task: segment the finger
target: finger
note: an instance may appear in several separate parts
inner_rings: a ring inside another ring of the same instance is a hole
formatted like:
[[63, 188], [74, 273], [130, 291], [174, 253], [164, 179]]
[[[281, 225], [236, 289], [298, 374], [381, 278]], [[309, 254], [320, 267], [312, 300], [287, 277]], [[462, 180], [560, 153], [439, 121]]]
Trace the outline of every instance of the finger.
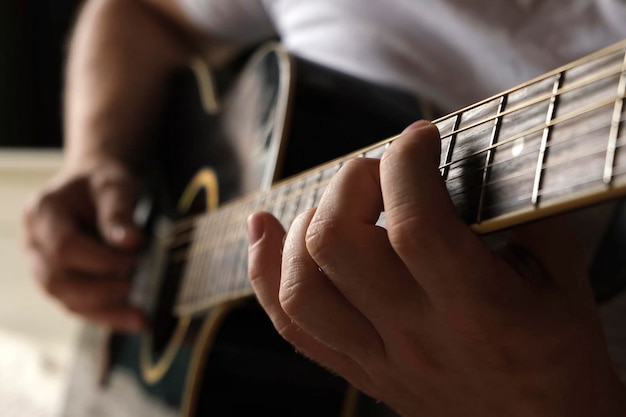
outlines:
[[49, 264], [57, 269], [72, 268], [80, 271], [104, 274], [132, 268], [136, 261], [136, 255], [130, 256], [111, 249], [98, 240], [88, 230], [84, 230], [83, 222], [88, 222], [89, 216], [83, 211], [90, 211], [85, 206], [89, 206], [88, 202], [72, 201], [79, 199], [88, 200], [88, 195], [85, 191], [81, 191], [79, 182], [74, 182], [63, 188], [45, 193], [26, 206], [23, 217], [25, 232], [25, 245], [41, 253]]
[[141, 233], [133, 218], [138, 196], [138, 185], [136, 181], [121, 172], [112, 169], [106, 174], [94, 178], [91, 185], [96, 205], [98, 228], [107, 243], [117, 248], [129, 250], [138, 249], [141, 241]]
[[279, 299], [282, 309], [297, 325], [334, 350], [345, 353], [360, 364], [366, 364], [374, 358], [384, 355], [383, 343], [374, 327], [365, 316], [346, 299], [319, 269], [318, 265], [312, 260], [306, 248], [305, 235], [314, 211], [310, 210], [297, 217], [288, 233], [283, 252], [281, 285], [279, 291]]
[[283, 310], [279, 301], [281, 258], [282, 244], [285, 233], [280, 223], [268, 213], [257, 213], [249, 218], [249, 278], [258, 300], [261, 305], [268, 314], [272, 322], [279, 333], [305, 355], [340, 374], [354, 383], [358, 382], [361, 389], [367, 389], [369, 378], [357, 364], [347, 356], [332, 349], [310, 335], [296, 324]]
[[54, 270], [49, 267], [38, 253], [30, 251], [28, 254], [33, 273], [37, 281], [44, 291], [58, 299], [69, 309], [75, 313], [82, 314], [118, 304], [127, 299], [131, 286], [131, 280], [113, 276], [91, 276], [64, 270]]
[[423, 292], [392, 248], [385, 230], [375, 225], [383, 207], [379, 174], [379, 160], [359, 158], [344, 166], [330, 183], [311, 222], [306, 235], [306, 247], [312, 258], [320, 267], [345, 298], [370, 320], [381, 334], [392, 325], [399, 328], [406, 319], [414, 322], [423, 299]]
[[[407, 129], [390, 147], [381, 159], [381, 182], [389, 236], [392, 246], [416, 279], [429, 295], [444, 299], [452, 295], [466, 295], [492, 287], [491, 278], [475, 271], [473, 266], [483, 264], [488, 268], [493, 259], [482, 243], [457, 215], [439, 171], [440, 143], [438, 131], [434, 125], [419, 121]], [[454, 279], [463, 276], [464, 280]]]
[[41, 253], [51, 267], [58, 269], [73, 269], [84, 273], [109, 274], [129, 270], [134, 267], [137, 261], [137, 255], [121, 253], [103, 244], [77, 227], [73, 220], [68, 218], [66, 214], [50, 210], [40, 214], [32, 228], [31, 237], [27, 244]]

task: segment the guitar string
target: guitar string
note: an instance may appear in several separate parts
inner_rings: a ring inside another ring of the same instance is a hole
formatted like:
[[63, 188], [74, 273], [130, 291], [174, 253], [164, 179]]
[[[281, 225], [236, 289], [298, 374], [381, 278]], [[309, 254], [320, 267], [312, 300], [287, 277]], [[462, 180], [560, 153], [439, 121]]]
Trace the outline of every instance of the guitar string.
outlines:
[[[271, 201], [271, 204], [248, 208], [248, 210], [264, 210], [277, 205], [286, 205], [292, 202], [296, 202], [293, 206], [298, 206], [297, 201], [304, 195], [303, 191], [285, 195], [280, 199]], [[231, 231], [233, 225], [243, 222], [248, 213], [247, 211], [240, 214], [231, 216], [230, 221], [225, 224], [221, 222], [217, 222], [223, 226], [219, 228]], [[206, 243], [197, 245], [195, 253], [202, 253], [206, 250], [210, 250], [222, 245], [216, 245], [214, 239]], [[229, 244], [243, 237], [237, 234], [228, 233], [229, 237], [221, 235], [221, 242]], [[310, 192], [324, 189], [330, 180], [329, 180], [308, 189], [304, 192]], [[502, 183], [508, 181], [515, 181], [514, 177], [489, 182], [484, 186], [493, 186], [497, 183]], [[600, 156], [604, 151], [604, 147], [600, 145], [592, 151]], [[587, 157], [592, 155], [589, 152], [591, 148], [587, 147], [579, 157]], [[581, 135], [553, 145], [566, 145], [568, 141], [572, 141], [578, 139]], [[547, 168], [551, 168], [558, 164], [559, 161], [551, 160]], [[467, 194], [467, 191], [456, 193], [450, 193], [453, 199], [457, 196], [463, 194]], [[531, 169], [514, 176], [518, 177], [535, 171]], [[192, 233], [187, 233], [184, 240], [190, 241]], [[571, 163], [572, 158], [568, 159], [563, 159], [561, 163]], [[177, 261], [183, 261], [187, 258], [176, 256]], [[623, 140], [620, 139], [619, 146], [620, 148], [624, 146]], [[445, 183], [458, 179], [461, 177], [455, 177]], [[622, 124], [626, 119], [621, 120]], [[476, 169], [477, 172], [483, 169]], [[212, 223], [208, 220], [207, 223]]]
[[[562, 144], [582, 138], [593, 133], [610, 127], [612, 123], [599, 124], [592, 127], [583, 132], [578, 133], [577, 135], [568, 137], [567, 139], [561, 142], [548, 144], [548, 148], [558, 146]], [[518, 155], [515, 155], [507, 159], [500, 160], [487, 165], [486, 169], [493, 170], [493, 168], [501, 164], [508, 163], [515, 163], [516, 161], [535, 154], [537, 150], [525, 145], [524, 146], [524, 151]], [[459, 180], [463, 178], [463, 174], [453, 177], [449, 177], [449, 181]], [[484, 167], [476, 168], [476, 172], [484, 171]], [[619, 121], [619, 123], [626, 122], [626, 117]], [[475, 157], [482, 157], [482, 155], [475, 155]], [[488, 181], [486, 185], [491, 184]], [[539, 137], [536, 138], [539, 142]]]
[[[193, 223], [186, 225], [186, 229], [180, 228], [174, 233], [172, 241], [168, 245], [172, 247], [181, 246], [189, 243], [189, 239], [187, 235], [192, 232], [197, 221], [205, 218], [214, 217], [217, 213], [231, 209], [234, 204], [235, 211], [237, 206], [241, 206], [255, 199], [266, 197], [271, 199], [272, 195], [282, 188], [280, 186], [287, 186], [300, 182], [298, 181], [289, 181], [286, 183], [280, 184], [265, 194], [261, 193], [254, 194], [243, 199], [225, 205], [220, 209], [212, 213], [206, 213], [192, 217]], [[469, 156], [457, 159], [455, 163], [461, 162], [474, 157], [482, 157], [483, 154], [491, 149], [495, 149], [511, 143], [530, 134], [524, 136], [515, 135], [516, 140], [506, 139], [500, 142], [495, 145], [473, 153]], [[476, 175], [474, 172], [465, 173], [448, 179], [446, 183], [465, 177]], [[261, 211], [272, 207], [272, 205], [284, 202], [275, 200], [268, 206], [264, 205], [257, 208]], [[578, 116], [578, 113], [570, 117], [560, 117], [559, 124]], [[574, 140], [591, 132], [585, 132], [570, 138], [567, 140]], [[522, 154], [508, 160], [508, 161], [521, 159], [529, 154]], [[605, 125], [598, 127], [597, 129], [606, 128], [610, 126], [610, 122]], [[296, 195], [301, 195], [310, 190], [306, 189]], [[607, 105], [606, 103], [596, 107], [598, 109]], [[623, 123], [626, 119], [620, 119], [619, 124]], [[595, 109], [584, 112], [590, 114]], [[191, 220], [186, 217], [185, 221], [189, 222]], [[537, 128], [533, 133], [541, 131]], [[489, 168], [493, 168], [494, 164], [490, 164]], [[550, 148], [557, 144], [550, 144]], [[611, 103], [615, 103], [614, 99]]]
[[[441, 136], [442, 141], [452, 136], [494, 121], [498, 118], [528, 109], [537, 104], [552, 98], [552, 93], [547, 93], [537, 98], [526, 101], [516, 107], [511, 108], [501, 113], [480, 120]], [[558, 90], [555, 96], [559, 97], [566, 93], [581, 89], [590, 85], [596, 82], [604, 80], [612, 76], [620, 74], [625, 71], [621, 67], [618, 69], [613, 69], [599, 73], [594, 77], [588, 77], [577, 83], [565, 86]], [[478, 151], [461, 159], [453, 160], [446, 164], [442, 164], [441, 169], [471, 157], [488, 151], [528, 135], [560, 123], [562, 118], [556, 118], [552, 123], [548, 124], [543, 123], [537, 126], [510, 138], [500, 141], [492, 147], [486, 148]], [[590, 105], [586, 108], [582, 109], [576, 114], [572, 118], [597, 109], [593, 106], [600, 108], [625, 98], [623, 95], [618, 95], [614, 98], [605, 100], [606, 102], [595, 103]], [[196, 219], [204, 215], [190, 216], [177, 221], [175, 227], [180, 228], [191, 227]], [[451, 119], [456, 113], [451, 114], [433, 122], [434, 124], [442, 124], [446, 121]], [[399, 136], [396, 136], [381, 142], [377, 145], [383, 146], [386, 141], [392, 142]], [[464, 114], [478, 107], [469, 107], [462, 112]], [[288, 180], [296, 180], [302, 177], [302, 175], [296, 175]], [[551, 77], [547, 77], [536, 82], [543, 81]], [[621, 53], [619, 50], [616, 54]]]
[[[195, 292], [196, 296], [192, 300], [186, 299], [180, 300], [176, 302], [176, 307], [197, 311], [201, 309], [208, 308], [216, 303], [237, 295], [244, 296], [252, 294], [251, 286], [248, 280], [246, 272], [243, 268], [243, 257], [240, 253], [236, 256], [241, 259], [238, 263], [241, 267], [229, 274], [224, 273], [216, 274], [212, 274], [210, 269], [201, 274], [196, 275], [202, 279], [197, 279], [185, 280], [188, 286], [190, 281], [203, 281], [205, 285]], [[583, 186], [596, 182], [602, 182], [603, 178], [596, 175], [588, 175], [578, 182], [566, 188], [573, 188]], [[616, 172], [616, 176], [620, 176], [626, 174], [626, 166]], [[532, 193], [529, 193], [522, 198], [528, 200], [532, 197]], [[218, 291], [219, 289], [227, 287], [227, 291]], [[213, 277], [207, 280], [207, 276]]]
[[[253, 210], [265, 210], [274, 207], [279, 204], [283, 205], [301, 198], [304, 193], [294, 193], [283, 197], [282, 199], [258, 206]], [[211, 245], [210, 240], [207, 243], [198, 245], [194, 248], [193, 255], [198, 255], [213, 250], [215, 245]], [[234, 219], [223, 229], [231, 229], [233, 225], [242, 223], [249, 213], [245, 212], [240, 216], [235, 215], [230, 218]], [[314, 187], [310, 187], [306, 192], [319, 191], [324, 190], [330, 181], [330, 180], [318, 184]], [[231, 244], [244, 237], [246, 233], [242, 233], [242, 235], [236, 234], [233, 239], [223, 239], [221, 243]], [[551, 161], [548, 167], [552, 167], [556, 164], [561, 163], [567, 163], [572, 161], [572, 159], [563, 159], [560, 161]], [[550, 146], [567, 144], [570, 141], [578, 139], [583, 135], [578, 135], [567, 140]], [[588, 153], [589, 147], [579, 155], [580, 158], [594, 155]], [[188, 256], [183, 257], [177, 256], [177, 262], [182, 262], [188, 259]], [[600, 154], [606, 150], [602, 147], [599, 151], [594, 149], [595, 154]], [[626, 146], [622, 137], [619, 144], [619, 148]], [[452, 198], [465, 193], [463, 192], [450, 194]], [[204, 219], [206, 223], [199, 227], [205, 227], [209, 226], [209, 220]], [[493, 181], [486, 184], [489, 186], [501, 181]], [[626, 118], [622, 118], [619, 123], [626, 123]], [[597, 129], [607, 128], [610, 125], [605, 125]], [[190, 243], [192, 239], [190, 239], [185, 243]], [[188, 253], [185, 249], [181, 253]], [[189, 237], [193, 234], [190, 232]], [[452, 181], [452, 179], [446, 182]]]

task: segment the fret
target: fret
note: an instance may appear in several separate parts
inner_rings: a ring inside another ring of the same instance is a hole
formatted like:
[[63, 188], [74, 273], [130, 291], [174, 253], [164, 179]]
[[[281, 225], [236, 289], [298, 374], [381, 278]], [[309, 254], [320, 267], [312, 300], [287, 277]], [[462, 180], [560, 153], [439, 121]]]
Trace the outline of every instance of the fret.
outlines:
[[280, 220], [282, 216], [284, 206], [284, 202], [283, 197], [285, 193], [285, 187], [281, 184], [270, 193], [270, 198], [268, 198], [268, 204], [267, 211], [271, 212], [276, 218]]
[[604, 168], [603, 180], [605, 184], [610, 185], [613, 179], [613, 172], [615, 164], [615, 155], [617, 147], [617, 143], [620, 127], [626, 93], [626, 53], [625, 53], [620, 77], [617, 89], [617, 96], [612, 117], [607, 150], [606, 160]]
[[238, 214], [238, 221], [231, 225], [231, 237], [227, 246], [227, 260], [224, 275], [228, 279], [227, 293], [231, 293], [237, 290], [240, 286], [238, 273], [239, 271], [239, 251], [241, 246], [242, 234], [244, 231], [246, 223], [245, 217]]
[[[226, 223], [227, 224], [230, 211], [223, 210], [217, 212], [214, 218], [215, 223], [211, 230], [207, 230], [207, 243], [203, 249], [203, 256], [208, 259], [207, 267], [204, 271], [203, 276], [210, 276], [215, 277], [213, 280], [206, 280], [201, 278], [198, 280], [203, 284], [195, 288], [194, 295], [196, 296], [203, 293], [210, 294], [223, 291], [224, 287], [220, 269], [222, 268], [225, 236], [224, 231]], [[214, 285], [209, 286], [209, 281]]]
[[[607, 149], [613, 111], [615, 106], [617, 89], [624, 62], [624, 56], [622, 52], [606, 55], [601, 60], [585, 63], [583, 68], [578, 67], [567, 72], [561, 91], [568, 90], [560, 95], [556, 118], [552, 122], [550, 141], [550, 160], [555, 158], [561, 161], [572, 161], [550, 165], [543, 173], [543, 189], [540, 195], [542, 202], [555, 201], [578, 191], [583, 187], [600, 186], [607, 187], [603, 179], [606, 166]], [[577, 179], [588, 173], [594, 173], [597, 184], [577, 184]], [[571, 90], [572, 85], [580, 86]], [[600, 153], [600, 143], [603, 149]]]
[[495, 119], [494, 115], [498, 114], [501, 98], [497, 97], [463, 113], [455, 120], [448, 121], [458, 127], [449, 131], [448, 138], [455, 136], [455, 142], [451, 149], [450, 161], [447, 165], [446, 185], [459, 215], [467, 223], [475, 222], [478, 216], [482, 187], [482, 180], [485, 163], [485, 155], [489, 148]]
[[493, 155], [495, 152], [495, 146], [498, 140], [500, 130], [502, 123], [502, 114], [505, 110], [507, 102], [508, 95], [505, 94], [500, 97], [500, 103], [498, 107], [496, 118], [493, 128], [489, 144], [489, 147], [486, 153], [485, 163], [482, 176], [481, 193], [477, 213], [477, 217], [476, 222], [481, 224], [486, 195], [486, 187], [489, 179], [490, 167], [493, 161]]
[[323, 192], [330, 181], [337, 173], [345, 163], [345, 160], [340, 162], [332, 165], [323, 170], [320, 177], [318, 182], [314, 186], [316, 187], [313, 204], [313, 207], [317, 207], [322, 199]]
[[539, 202], [539, 195], [542, 179], [542, 175], [547, 154], [548, 143], [551, 131], [551, 124], [555, 117], [558, 100], [558, 93], [565, 73], [559, 73], [555, 78], [553, 86], [552, 95], [546, 116], [545, 127], [543, 131], [536, 170], [531, 201], [532, 205], [536, 207]]
[[282, 222], [290, 227], [298, 213], [297, 211], [302, 194], [301, 190], [304, 184], [304, 181], [299, 180], [289, 184], [289, 189], [285, 197], [286, 201], [285, 206]]
[[315, 206], [315, 199], [317, 192], [318, 185], [321, 181], [322, 173], [319, 169], [305, 178], [303, 187], [301, 191], [302, 196], [300, 199], [297, 210], [298, 214], [303, 212]]
[[230, 217], [226, 225], [226, 238], [223, 244], [225, 250], [224, 255], [224, 260], [222, 268], [220, 272], [222, 280], [226, 281], [225, 286], [226, 292], [229, 293], [233, 291], [236, 287], [236, 277], [233, 272], [236, 265], [235, 250], [242, 224], [246, 223], [244, 214], [241, 210], [242, 208], [240, 204], [231, 210], [233, 214]]
[[[207, 286], [210, 282], [202, 282], [202, 278], [210, 269], [211, 258], [205, 254], [207, 242], [210, 242], [210, 230], [214, 220], [212, 217], [208, 217], [198, 223], [197, 227], [198, 233], [198, 239], [194, 241], [194, 247], [192, 252], [190, 252], [190, 257], [194, 264], [189, 276], [185, 281], [188, 281], [187, 299], [190, 301], [194, 299], [196, 294], [202, 289], [201, 286]], [[217, 288], [211, 288], [207, 293]]]
[[450, 169], [450, 164], [452, 160], [453, 151], [455, 146], [456, 140], [458, 133], [457, 134], [461, 121], [462, 113], [458, 113], [455, 117], [454, 123], [448, 140], [448, 144], [443, 162], [443, 167], [441, 170], [441, 174], [445, 182], [448, 178]]
[[526, 208], [533, 189], [537, 159], [541, 141], [541, 136], [549, 106], [550, 95], [546, 95], [546, 91], [551, 91], [554, 83], [554, 77], [540, 80], [530, 84], [526, 88], [513, 91], [507, 95], [506, 109], [500, 115], [499, 137], [496, 145], [497, 149], [492, 158], [487, 182], [485, 182], [484, 201], [480, 210], [481, 221], [515, 210]]
[[[233, 280], [235, 283], [235, 289], [239, 290], [242, 286], [247, 284], [247, 258], [248, 248], [247, 225], [247, 221], [243, 220], [238, 226], [237, 238], [233, 245], [234, 246], [233, 271]], [[245, 205], [242, 210], [245, 215], [245, 220], [251, 214], [258, 209], [258, 207], [255, 199]]]

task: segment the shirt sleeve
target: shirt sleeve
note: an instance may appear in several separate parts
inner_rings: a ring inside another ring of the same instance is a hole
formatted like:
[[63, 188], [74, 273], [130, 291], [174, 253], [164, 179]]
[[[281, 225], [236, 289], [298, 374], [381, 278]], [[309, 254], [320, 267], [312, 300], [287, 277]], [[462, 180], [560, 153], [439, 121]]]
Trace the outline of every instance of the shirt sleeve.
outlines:
[[245, 44], [259, 42], [276, 36], [274, 25], [265, 8], [262, 0], [177, 0], [181, 8], [191, 21], [206, 32], [225, 40]]

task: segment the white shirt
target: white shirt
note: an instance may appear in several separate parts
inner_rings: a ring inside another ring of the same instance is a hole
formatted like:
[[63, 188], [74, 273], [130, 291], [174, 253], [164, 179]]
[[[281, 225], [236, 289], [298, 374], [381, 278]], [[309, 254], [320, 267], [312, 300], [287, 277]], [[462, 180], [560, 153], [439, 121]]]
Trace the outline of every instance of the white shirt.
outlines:
[[626, 37], [626, 0], [178, 0], [191, 19], [214, 36], [242, 43], [258, 42], [277, 35], [291, 52], [316, 62], [371, 81], [398, 86], [418, 94], [444, 111], [452, 111], [507, 89]]

